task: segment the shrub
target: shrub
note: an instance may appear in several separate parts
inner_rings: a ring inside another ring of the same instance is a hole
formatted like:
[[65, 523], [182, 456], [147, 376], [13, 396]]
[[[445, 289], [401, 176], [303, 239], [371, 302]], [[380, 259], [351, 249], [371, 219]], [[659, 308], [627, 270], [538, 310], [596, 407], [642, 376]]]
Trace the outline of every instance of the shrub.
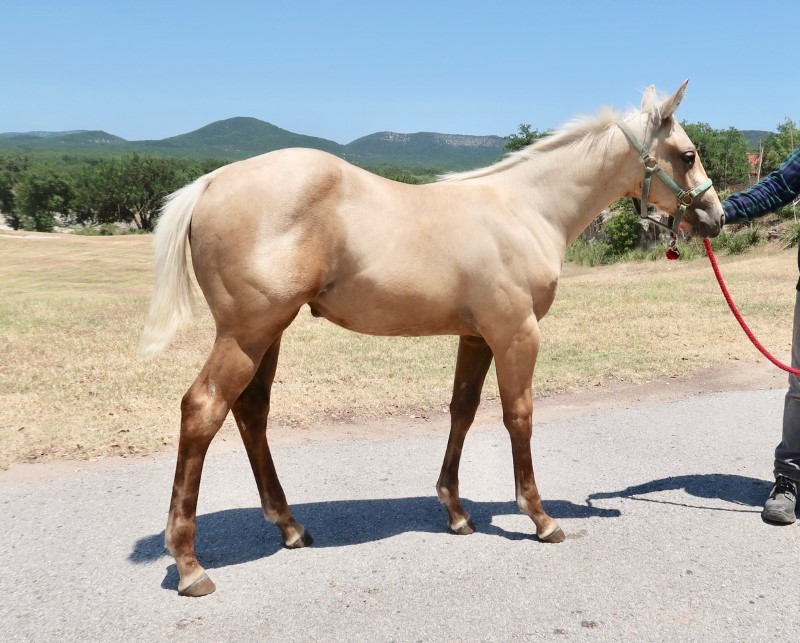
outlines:
[[73, 228], [73, 233], [78, 235], [87, 236], [105, 236], [120, 235], [143, 234], [147, 234], [148, 231], [109, 223], [106, 223], [95, 226], [86, 225]]
[[582, 265], [587, 265], [592, 267], [608, 263], [611, 255], [611, 247], [607, 244], [601, 242], [587, 241], [578, 237], [569, 247], [566, 254], [566, 260]]
[[[700, 242], [695, 240], [689, 240], [679, 239], [677, 243], [677, 247], [680, 254], [680, 260], [694, 260], [705, 256], [705, 251]], [[642, 259], [653, 261], [658, 261], [664, 259], [668, 246], [668, 241], [660, 241], [649, 247], [643, 254]]]
[[622, 255], [618, 257], [620, 261], [629, 262], [642, 261], [647, 258], [647, 250], [640, 248], [635, 248], [628, 251]]
[[747, 248], [760, 244], [763, 238], [760, 226], [752, 226], [743, 228], [735, 232], [722, 231], [718, 237], [710, 240], [712, 248], [715, 253], [725, 250], [730, 254], [742, 254]]
[[787, 247], [796, 246], [800, 240], [800, 222], [795, 221], [787, 224], [782, 231], [781, 238]]
[[790, 204], [779, 209], [775, 213], [778, 218], [782, 219], [787, 220], [791, 219], [797, 221], [797, 205], [793, 204]]
[[110, 236], [116, 234], [116, 227], [109, 224], [102, 224], [98, 226], [80, 226], [73, 229], [74, 234], [85, 236]]
[[763, 239], [762, 230], [761, 226], [754, 225], [744, 228], [737, 233], [744, 238], [747, 246], [755, 246], [761, 243]]
[[715, 253], [727, 249], [729, 242], [733, 235], [732, 233], [727, 231], [723, 230], [718, 236], [710, 240], [712, 249]]
[[664, 258], [667, 247], [667, 242], [657, 242], [652, 245], [646, 250], [645, 255], [645, 259], [651, 261], [655, 261], [660, 260]]
[[749, 247], [746, 236], [739, 233], [735, 233], [728, 239], [727, 248], [729, 254], [741, 254]]
[[691, 240], [688, 241], [679, 239], [678, 244], [678, 249], [680, 253], [680, 258], [683, 260], [693, 260], [705, 256], [705, 250], [699, 241]]
[[626, 210], [619, 213], [610, 218], [603, 226], [603, 231], [608, 240], [612, 254], [621, 255], [632, 249], [638, 244], [640, 227], [639, 217], [634, 213]]

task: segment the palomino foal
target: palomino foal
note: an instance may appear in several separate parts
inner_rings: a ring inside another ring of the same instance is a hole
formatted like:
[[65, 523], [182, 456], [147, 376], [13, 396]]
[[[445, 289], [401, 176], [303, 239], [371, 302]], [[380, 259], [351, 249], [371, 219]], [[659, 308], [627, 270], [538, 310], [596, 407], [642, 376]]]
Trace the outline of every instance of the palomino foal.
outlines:
[[[350, 330], [368, 334], [413, 336], [447, 334], [460, 336], [451, 405], [451, 430], [436, 490], [455, 533], [468, 534], [475, 529], [459, 498], [458, 468], [465, 436], [474, 418], [486, 372], [494, 358], [505, 424], [512, 443], [517, 505], [534, 520], [539, 541], [559, 543], [566, 535], [543, 508], [531, 465], [532, 377], [540, 343], [539, 322], [552, 304], [567, 247], [605, 207], [623, 196], [640, 197], [646, 184], [650, 201], [667, 213], [684, 215], [681, 225], [701, 236], [715, 236], [720, 230], [722, 209], [694, 148], [674, 116], [687, 84], [662, 102], [651, 86], [644, 94], [641, 110], [625, 116], [623, 126], [609, 110], [596, 119], [579, 122], [487, 168], [448, 176], [433, 185], [412, 186], [388, 181], [323, 152], [304, 149], [281, 150], [229, 165], [200, 178], [168, 197], [155, 236], [156, 284], [142, 340], [143, 353], [152, 355], [165, 347], [181, 322], [191, 315], [192, 291], [186, 257], [189, 241], [195, 275], [216, 322], [216, 338], [207, 362], [181, 401], [182, 418], [175, 476], [165, 541], [178, 566], [180, 594], [200, 596], [216, 589], [195, 556], [196, 507], [202, 468], [208, 446], [231, 409], [254, 471], [265, 517], [278, 525], [287, 548], [306, 547], [312, 539], [290, 512], [265, 438], [270, 399], [282, 334], [306, 303], [314, 314]], [[669, 177], [650, 180], [654, 163]]]

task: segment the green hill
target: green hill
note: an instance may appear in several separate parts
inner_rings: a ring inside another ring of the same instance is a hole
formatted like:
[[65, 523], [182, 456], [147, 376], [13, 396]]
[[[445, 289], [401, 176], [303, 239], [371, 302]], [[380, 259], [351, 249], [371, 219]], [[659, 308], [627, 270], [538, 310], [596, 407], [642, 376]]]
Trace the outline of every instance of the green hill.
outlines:
[[239, 160], [278, 149], [293, 147], [307, 147], [326, 151], [361, 165], [380, 166], [431, 167], [449, 170], [469, 169], [492, 163], [503, 155], [504, 138], [497, 136], [475, 136], [428, 133], [403, 134], [384, 132], [373, 134], [344, 145], [326, 139], [294, 133], [254, 118], [238, 117], [212, 123], [192, 132], [159, 140], [129, 141], [102, 131], [0, 133], [0, 154], [25, 154], [36, 156], [72, 154], [86, 156], [104, 156], [134, 153], [196, 159]]
[[[423, 132], [410, 134], [389, 132], [374, 133], [344, 145], [326, 139], [298, 134], [252, 117], [237, 117], [214, 122], [191, 132], [159, 140], [129, 141], [103, 131], [35, 132], [20, 133], [16, 132], [0, 133], [0, 155], [14, 155], [23, 154], [35, 157], [59, 155], [76, 155], [88, 157], [106, 157], [134, 153], [202, 160], [235, 161], [278, 149], [290, 147], [307, 147], [326, 151], [360, 165], [379, 167], [437, 168], [443, 170], [462, 170], [489, 165], [503, 156], [505, 139], [499, 136], [474, 136]], [[752, 149], [757, 149], [760, 142], [770, 132], [758, 130], [742, 130], [743, 135]]]
[[137, 151], [145, 153], [196, 158], [216, 158], [226, 160], [239, 160], [267, 152], [290, 147], [307, 147], [326, 151], [341, 156], [343, 145], [328, 140], [294, 133], [257, 119], [246, 117], [238, 117], [215, 122], [189, 133], [156, 141], [140, 141], [129, 144]]

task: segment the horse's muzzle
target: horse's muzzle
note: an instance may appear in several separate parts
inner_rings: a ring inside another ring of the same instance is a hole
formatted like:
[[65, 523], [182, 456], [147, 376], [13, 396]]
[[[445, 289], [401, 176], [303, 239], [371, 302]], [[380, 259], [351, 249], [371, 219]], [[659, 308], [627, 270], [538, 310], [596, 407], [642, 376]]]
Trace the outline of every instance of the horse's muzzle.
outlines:
[[710, 237], [711, 238], [718, 236], [722, 229], [724, 221], [722, 208], [718, 206], [710, 213], [701, 207], [697, 207], [692, 210], [691, 216], [687, 216], [684, 223], [689, 225], [694, 235], [704, 238]]

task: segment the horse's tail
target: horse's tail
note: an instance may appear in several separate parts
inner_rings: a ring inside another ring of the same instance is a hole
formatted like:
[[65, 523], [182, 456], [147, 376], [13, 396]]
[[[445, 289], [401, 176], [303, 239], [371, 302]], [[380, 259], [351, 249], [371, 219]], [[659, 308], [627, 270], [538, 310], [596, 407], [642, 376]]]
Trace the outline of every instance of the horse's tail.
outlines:
[[140, 340], [140, 352], [146, 356], [154, 356], [166, 347], [181, 324], [193, 316], [194, 291], [188, 267], [187, 250], [191, 220], [195, 207], [217, 171], [213, 171], [166, 197], [156, 229], [154, 243], [155, 283], [148, 314]]

